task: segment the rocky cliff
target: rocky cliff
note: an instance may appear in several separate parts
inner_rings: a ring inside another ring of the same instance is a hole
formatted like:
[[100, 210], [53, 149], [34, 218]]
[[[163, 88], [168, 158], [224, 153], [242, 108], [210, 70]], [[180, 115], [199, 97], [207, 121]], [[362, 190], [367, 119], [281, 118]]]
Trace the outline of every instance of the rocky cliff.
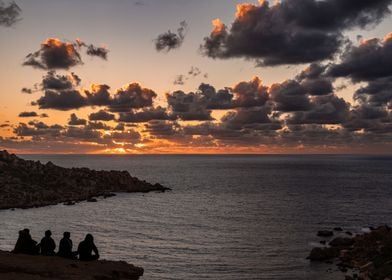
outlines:
[[5, 151], [0, 151], [0, 209], [17, 208], [25, 208], [45, 206], [64, 202], [68, 204], [72, 204], [77, 201], [90, 200], [94, 197], [101, 196], [110, 196], [114, 192], [139, 192], [162, 191], [169, 189], [159, 184], [151, 184], [133, 177], [126, 171], [98, 171], [85, 168], [65, 168], [57, 166], [50, 162], [43, 164], [38, 161], [25, 160], [18, 157]]

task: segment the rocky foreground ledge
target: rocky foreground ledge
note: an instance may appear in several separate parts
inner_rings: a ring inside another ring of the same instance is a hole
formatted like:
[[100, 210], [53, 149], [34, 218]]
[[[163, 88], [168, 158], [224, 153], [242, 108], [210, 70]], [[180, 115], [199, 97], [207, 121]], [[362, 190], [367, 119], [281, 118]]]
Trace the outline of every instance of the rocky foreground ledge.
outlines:
[[0, 279], [17, 280], [41, 280], [46, 279], [55, 280], [59, 279], [64, 280], [77, 280], [81, 279], [88, 280], [121, 280], [125, 279], [130, 280], [135, 280], [142, 276], [144, 271], [143, 268], [134, 266], [125, 262], [104, 261], [80, 262], [82, 261], [64, 259], [59, 257], [33, 256], [18, 254], [13, 254], [8, 252], [0, 251]]
[[[333, 231], [319, 231], [317, 235], [323, 238], [320, 242], [325, 247], [316, 247], [312, 249], [308, 258], [312, 261], [331, 263], [335, 263], [340, 271], [346, 274], [344, 279], [349, 280], [357, 279], [358, 280], [392, 280], [392, 229], [388, 226], [381, 226], [377, 228], [370, 228], [364, 233], [349, 237], [350, 232], [343, 233], [341, 228], [337, 228]], [[327, 242], [326, 238], [331, 239]]]
[[76, 202], [85, 200], [90, 201], [95, 201], [94, 197], [103, 196], [103, 197], [114, 196], [113, 192], [138, 192], [165, 191], [170, 189], [158, 184], [151, 184], [133, 177], [126, 171], [98, 171], [85, 168], [65, 168], [57, 166], [50, 162], [43, 164], [38, 161], [25, 160], [18, 157], [5, 151], [0, 151], [0, 209], [39, 207], [61, 203], [65, 203], [71, 205]]

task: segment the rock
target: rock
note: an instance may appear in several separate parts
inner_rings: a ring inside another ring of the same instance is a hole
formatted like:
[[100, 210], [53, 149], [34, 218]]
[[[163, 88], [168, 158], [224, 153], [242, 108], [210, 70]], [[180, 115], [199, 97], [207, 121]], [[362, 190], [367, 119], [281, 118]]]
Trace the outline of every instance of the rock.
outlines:
[[99, 201], [95, 198], [91, 198], [87, 199], [87, 202], [97, 202]]
[[325, 240], [321, 240], [319, 243], [323, 245], [326, 245], [326, 241]]
[[348, 231], [345, 232], [345, 233], [350, 236], [354, 235], [353, 234], [352, 232]]
[[332, 230], [337, 231], [339, 231], [340, 232], [344, 230], [340, 227], [336, 227]]
[[164, 191], [170, 189], [159, 184], [151, 184], [133, 177], [126, 171], [98, 171], [85, 168], [65, 168], [57, 166], [51, 162], [43, 164], [38, 161], [34, 161], [24, 160], [6, 151], [0, 151], [0, 158], [1, 165], [0, 172], [0, 209], [41, 207], [61, 203], [66, 203], [66, 205], [74, 205], [69, 201], [79, 201], [86, 200], [86, 198], [102, 196], [107, 197], [113, 196], [115, 192], [140, 192], [144, 193], [154, 191]]
[[330, 260], [339, 256], [339, 250], [335, 248], [330, 247], [326, 248], [322, 248], [316, 247], [311, 250], [310, 254], [307, 259], [311, 260], [312, 261], [325, 261]]
[[111, 280], [136, 280], [140, 278], [144, 272], [143, 268], [134, 266], [125, 262], [107, 261], [103, 260], [87, 262], [82, 262], [75, 260], [70, 260], [58, 257], [38, 256], [33, 256], [18, 254], [14, 254], [6, 252], [0, 251], [0, 279], [24, 280], [37, 279], [66, 280], [96, 280], [100, 279]]
[[317, 236], [322, 237], [330, 237], [334, 235], [333, 232], [334, 231], [326, 230], [320, 230], [319, 232], [318, 230]]
[[351, 238], [338, 237], [329, 242], [329, 244], [330, 246], [335, 247], [348, 247], [354, 244], [354, 240]]

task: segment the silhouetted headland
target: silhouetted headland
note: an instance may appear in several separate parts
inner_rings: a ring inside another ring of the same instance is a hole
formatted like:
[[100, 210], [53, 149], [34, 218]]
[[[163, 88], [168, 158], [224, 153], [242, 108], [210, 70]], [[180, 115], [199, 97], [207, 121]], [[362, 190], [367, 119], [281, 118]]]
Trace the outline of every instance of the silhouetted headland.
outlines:
[[124, 279], [135, 280], [142, 276], [144, 272], [143, 268], [132, 265], [122, 261], [109, 261], [101, 260], [97, 261], [85, 262], [52, 256], [35, 256], [20, 254], [13, 254], [9, 252], [0, 251], [0, 279], [8, 279], [21, 280], [32, 279], [73, 280], [86, 279], [97, 280], [102, 279], [109, 280], [113, 279], [120, 280]]
[[38, 207], [62, 203], [71, 205], [78, 201], [88, 200], [92, 202], [97, 201], [93, 198], [99, 196], [108, 197], [114, 195], [113, 192], [138, 192], [165, 191], [170, 189], [157, 183], [153, 184], [143, 181], [131, 176], [128, 171], [98, 171], [87, 168], [65, 168], [57, 166], [50, 162], [43, 164], [38, 161], [25, 160], [18, 157], [5, 151], [0, 151], [0, 209]]

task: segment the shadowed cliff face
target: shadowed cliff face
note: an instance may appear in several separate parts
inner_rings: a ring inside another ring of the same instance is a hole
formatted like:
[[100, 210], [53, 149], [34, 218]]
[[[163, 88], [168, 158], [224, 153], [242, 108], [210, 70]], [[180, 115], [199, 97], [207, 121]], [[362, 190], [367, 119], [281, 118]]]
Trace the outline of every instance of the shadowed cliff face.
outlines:
[[108, 196], [112, 192], [138, 192], [163, 191], [169, 190], [158, 183], [154, 185], [131, 176], [127, 171], [98, 171], [85, 168], [64, 168], [57, 166], [50, 162], [46, 164], [42, 164], [38, 162], [24, 160], [3, 150], [0, 154], [0, 209], [15, 208], [26, 208], [43, 206], [65, 202], [71, 204], [76, 201], [89, 200], [96, 196]]
[[143, 268], [134, 266], [125, 262], [103, 261], [82, 262], [75, 260], [69, 260], [57, 257], [33, 256], [14, 254], [8, 252], [0, 251], [0, 279], [26, 280], [45, 279], [49, 279], [54, 280], [58, 279], [69, 280], [85, 279], [100, 280], [109, 280], [113, 279], [120, 280], [124, 279], [135, 280], [142, 276], [144, 271]]

